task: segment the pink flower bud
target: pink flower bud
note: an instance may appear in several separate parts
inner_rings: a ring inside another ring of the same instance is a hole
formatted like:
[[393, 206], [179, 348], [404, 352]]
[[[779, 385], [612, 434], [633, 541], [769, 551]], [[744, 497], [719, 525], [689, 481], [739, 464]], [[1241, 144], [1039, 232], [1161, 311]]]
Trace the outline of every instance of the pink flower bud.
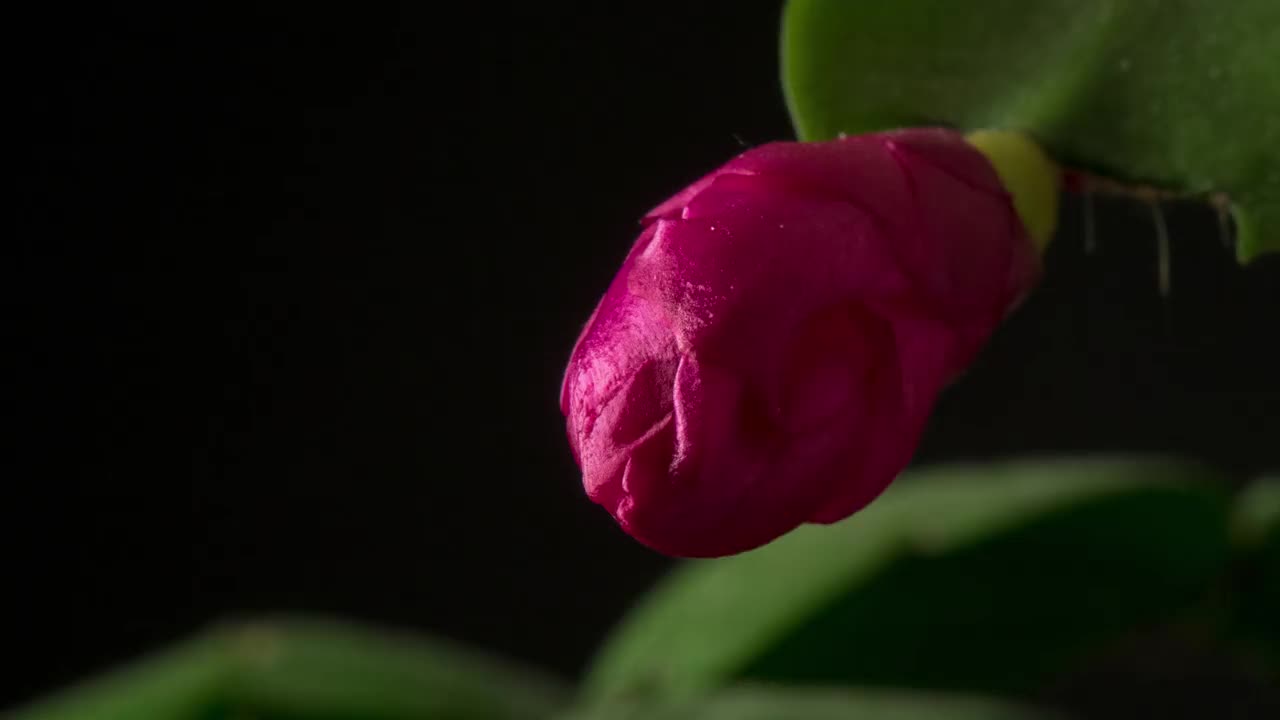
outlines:
[[829, 523], [845, 518], [873, 500], [909, 462], [938, 393], [968, 365], [1000, 322], [1032, 287], [1040, 270], [1036, 250], [990, 162], [955, 132], [938, 129], [913, 129], [814, 143], [777, 142], [745, 152], [648, 213], [642, 232], [575, 345], [564, 380], [561, 403], [571, 444], [589, 497], [609, 510], [622, 528], [642, 543], [669, 555], [699, 557], [726, 555], [760, 546], [806, 522]]

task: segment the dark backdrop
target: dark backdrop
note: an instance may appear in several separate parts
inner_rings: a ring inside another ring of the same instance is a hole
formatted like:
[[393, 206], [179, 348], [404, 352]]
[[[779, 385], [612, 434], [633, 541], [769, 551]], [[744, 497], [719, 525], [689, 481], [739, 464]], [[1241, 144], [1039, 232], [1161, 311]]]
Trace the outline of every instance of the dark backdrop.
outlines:
[[[445, 16], [434, 4], [291, 8], [52, 11], [11, 24], [21, 37], [9, 112], [18, 118], [15, 231], [4, 245], [7, 435], [0, 513], [5, 671], [0, 674], [0, 706], [44, 691], [228, 615], [280, 609], [315, 610], [433, 631], [575, 674], [606, 628], [667, 563], [629, 540], [582, 494], [556, 406], [561, 369], [577, 332], [628, 246], [641, 212], [746, 146], [791, 136], [776, 77], [777, 1], [704, 3], [476, 4]], [[1044, 287], [1003, 331], [971, 373], [944, 397], [919, 460], [1091, 449], [1179, 450], [1249, 472], [1280, 465], [1280, 356], [1273, 340], [1280, 265], [1235, 268], [1209, 213], [1189, 205], [1168, 209], [1175, 247], [1172, 295], [1156, 293], [1153, 225], [1147, 207], [1100, 201], [1098, 252], [1083, 253], [1079, 203], [1069, 200]]]

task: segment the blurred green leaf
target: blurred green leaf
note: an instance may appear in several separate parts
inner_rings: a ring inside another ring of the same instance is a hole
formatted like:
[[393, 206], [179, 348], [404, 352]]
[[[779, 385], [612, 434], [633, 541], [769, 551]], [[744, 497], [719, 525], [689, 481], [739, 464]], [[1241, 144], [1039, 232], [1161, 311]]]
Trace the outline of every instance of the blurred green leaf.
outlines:
[[540, 675], [439, 640], [318, 619], [285, 618], [217, 628], [181, 646], [7, 715], [14, 720], [487, 720], [543, 719], [561, 708], [563, 692]]
[[801, 683], [910, 686], [991, 692], [1018, 692], [1033, 689], [1075, 661], [1144, 624], [1153, 624], [1193, 604], [1225, 570], [1228, 554], [1225, 479], [1203, 466], [1171, 460], [1134, 458], [1019, 462], [934, 468], [910, 472], [868, 508], [835, 526], [805, 526], [768, 546], [736, 557], [684, 563], [633, 610], [605, 645], [587, 679], [585, 694], [593, 700], [621, 697], [686, 697], [740, 679]]
[[622, 703], [587, 709], [569, 714], [565, 720], [1053, 720], [1062, 716], [1050, 712], [994, 700], [929, 693], [873, 690], [746, 687], [733, 689], [708, 698], [672, 704], [652, 705]]
[[545, 677], [451, 643], [400, 633], [370, 631], [330, 621], [288, 620], [240, 627], [231, 634], [244, 664], [231, 693], [238, 703], [268, 717], [319, 720], [350, 718], [398, 720], [404, 718], [543, 718], [558, 707], [562, 694]]
[[1241, 632], [1246, 645], [1263, 655], [1270, 662], [1270, 674], [1280, 683], [1280, 476], [1257, 479], [1237, 496], [1233, 521], [1234, 535], [1243, 557], [1243, 587], [1239, 589]]
[[1252, 482], [1242, 490], [1236, 498], [1232, 522], [1233, 533], [1238, 544], [1246, 549], [1257, 549], [1280, 539], [1280, 475], [1272, 477], [1262, 477]]
[[222, 691], [233, 672], [234, 659], [225, 653], [221, 644], [210, 637], [200, 637], [176, 648], [159, 653], [102, 677], [76, 686], [27, 707], [3, 713], [7, 720], [205, 720], [221, 697]]
[[1140, 181], [1187, 192], [1228, 192], [1237, 224], [1238, 254], [1243, 262], [1280, 248], [1280, 4], [1272, 0], [1007, 0], [860, 2], [845, 0], [790, 0], [785, 11], [782, 47], [784, 89], [799, 138], [813, 140], [896, 127], [943, 124], [969, 129], [988, 127], [1030, 131], [1061, 161], [1132, 182]]

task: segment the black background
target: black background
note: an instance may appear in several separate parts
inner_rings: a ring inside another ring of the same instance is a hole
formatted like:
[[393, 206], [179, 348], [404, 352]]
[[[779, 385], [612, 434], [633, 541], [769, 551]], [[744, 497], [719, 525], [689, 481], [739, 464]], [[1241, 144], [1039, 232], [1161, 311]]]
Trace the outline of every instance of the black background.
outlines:
[[[746, 146], [792, 136], [776, 79], [777, 2], [474, 5], [446, 15], [431, 4], [241, 9], [55, 10], [12, 24], [21, 38], [11, 93], [18, 229], [5, 244], [7, 434], [0, 513], [5, 671], [0, 674], [0, 707], [178, 638], [215, 618], [273, 610], [311, 610], [423, 629], [523, 658], [572, 677], [608, 626], [668, 563], [629, 540], [582, 494], [556, 405], [560, 374], [572, 343], [649, 207]], [[1166, 208], [1175, 246], [1172, 295], [1157, 293], [1152, 218], [1147, 207], [1101, 199], [1097, 253], [1083, 253], [1079, 201], [1069, 198], [1043, 287], [1001, 333], [974, 369], [943, 398], [918, 462], [993, 455], [1122, 449], [1182, 451], [1249, 474], [1280, 466], [1280, 359], [1273, 336], [1280, 299], [1280, 262], [1239, 269], [1220, 242], [1213, 214], [1189, 204]]]

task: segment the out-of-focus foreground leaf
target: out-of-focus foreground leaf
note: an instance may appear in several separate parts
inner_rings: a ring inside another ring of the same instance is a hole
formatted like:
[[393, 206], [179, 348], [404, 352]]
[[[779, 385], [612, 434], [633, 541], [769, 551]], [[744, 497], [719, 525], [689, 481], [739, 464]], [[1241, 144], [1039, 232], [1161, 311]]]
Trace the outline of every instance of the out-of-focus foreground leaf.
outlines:
[[619, 697], [685, 697], [740, 679], [811, 684], [910, 686], [998, 693], [1032, 691], [1077, 660], [1144, 625], [1157, 623], [1196, 603], [1225, 572], [1229, 555], [1225, 479], [1202, 465], [1155, 458], [1018, 462], [933, 468], [908, 473], [868, 508], [834, 526], [806, 526], [760, 550], [729, 558], [683, 564], [635, 608], [604, 647], [587, 679], [586, 696], [593, 701]]
[[1236, 499], [1233, 533], [1242, 553], [1241, 579], [1244, 586], [1239, 589], [1240, 605], [1240, 632], [1244, 645], [1260, 654], [1269, 662], [1271, 675], [1280, 683], [1280, 475], [1253, 481]]
[[630, 703], [609, 704], [572, 713], [564, 720], [1059, 720], [1062, 716], [1043, 710], [987, 699], [922, 692], [885, 691], [881, 690], [787, 689], [772, 687], [744, 687], [731, 689], [708, 698], [669, 704], [650, 705]]
[[178, 647], [4, 716], [13, 720], [276, 720], [534, 720], [548, 717], [561, 708], [562, 691], [540, 675], [438, 640], [315, 619], [281, 619], [217, 628]]
[[1194, 193], [1217, 191], [1229, 194], [1237, 226], [1238, 254], [1242, 261], [1280, 250], [1280, 3], [1270, 0], [1005, 0], [858, 2], [845, 0], [789, 0], [782, 35], [783, 86], [799, 137], [808, 141], [902, 126], [944, 124], [969, 129], [988, 127], [1029, 131], [1061, 161], [1120, 179]]

